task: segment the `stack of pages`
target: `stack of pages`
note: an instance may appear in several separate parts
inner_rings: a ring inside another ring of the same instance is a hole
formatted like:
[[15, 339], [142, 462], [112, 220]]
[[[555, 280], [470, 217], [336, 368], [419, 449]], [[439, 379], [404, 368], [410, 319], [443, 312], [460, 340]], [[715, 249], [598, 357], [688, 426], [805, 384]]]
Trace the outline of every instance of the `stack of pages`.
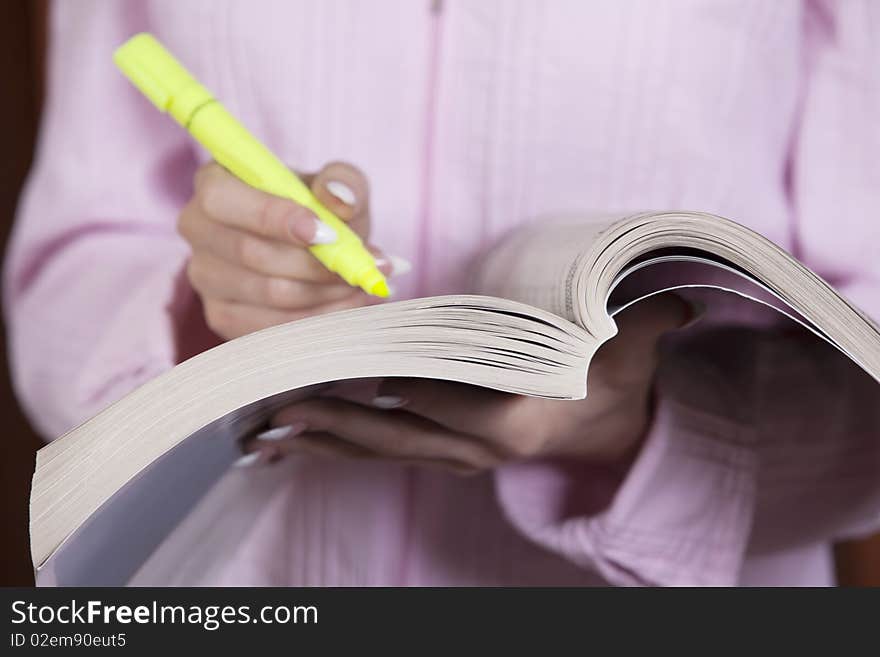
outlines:
[[833, 345], [876, 380], [880, 381], [880, 333], [877, 326], [829, 285], [770, 241], [735, 223], [703, 213], [666, 212], [555, 222], [515, 233], [486, 256], [474, 277], [475, 295], [442, 296], [386, 304], [310, 318], [238, 338], [192, 358], [146, 384], [38, 452], [31, 499], [31, 550], [39, 584], [124, 585], [240, 455], [241, 440], [264, 428], [274, 411], [330, 382], [377, 377], [420, 377], [456, 381], [526, 395], [568, 399], [585, 397], [591, 356], [616, 333], [615, 314], [652, 294], [671, 290], [718, 289], [773, 307]]

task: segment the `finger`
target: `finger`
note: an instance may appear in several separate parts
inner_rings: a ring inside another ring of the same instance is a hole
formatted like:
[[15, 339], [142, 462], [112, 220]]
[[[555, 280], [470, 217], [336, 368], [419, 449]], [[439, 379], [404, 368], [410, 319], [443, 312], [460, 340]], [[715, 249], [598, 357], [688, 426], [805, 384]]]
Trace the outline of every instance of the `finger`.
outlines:
[[369, 231], [368, 219], [369, 215], [369, 188], [366, 176], [356, 166], [343, 162], [334, 162], [325, 166], [315, 176], [310, 186], [317, 199], [339, 218], [349, 223], [350, 227], [364, 239]]
[[[429, 467], [464, 476], [478, 474], [481, 469], [454, 461], [442, 459], [401, 459], [382, 456], [331, 434], [315, 432], [307, 433], [292, 439], [283, 441], [270, 447], [273, 451], [272, 456], [264, 459], [273, 461], [276, 454], [278, 458], [288, 455], [308, 455], [331, 459], [388, 460], [404, 466]], [[267, 448], [257, 443], [253, 443], [245, 448], [245, 452], [261, 452]]]
[[337, 284], [322, 284], [298, 281], [282, 277], [261, 275], [205, 253], [199, 253], [190, 258], [186, 273], [194, 288], [204, 297], [282, 310], [299, 310], [343, 300], [353, 295], [355, 290], [340, 280]]
[[[279, 426], [259, 433], [243, 443], [242, 450], [245, 454], [259, 452], [263, 455], [263, 461], [271, 461], [289, 454], [305, 453], [333, 458], [348, 458], [352, 459], [381, 458], [377, 453], [328, 433], [318, 432], [305, 432], [304, 422], [296, 425]], [[456, 462], [439, 459], [431, 460], [395, 459], [399, 464], [408, 465], [433, 466], [460, 474], [473, 474], [478, 472], [477, 468]]]
[[693, 308], [689, 303], [674, 293], [665, 293], [654, 295], [634, 304], [620, 313], [618, 322], [619, 333], [627, 336], [647, 346], [656, 341], [659, 336], [666, 332], [680, 327], [691, 319]]
[[381, 460], [393, 461], [399, 465], [434, 468], [462, 476], [478, 475], [482, 470], [469, 465], [443, 459], [398, 459], [384, 457], [328, 433], [308, 433], [296, 438], [274, 445], [265, 446], [256, 441], [252, 441], [243, 447], [246, 454], [259, 454], [259, 458], [248, 460], [247, 465], [272, 463], [289, 455], [300, 454], [330, 459]]
[[333, 162], [326, 165], [315, 175], [310, 184], [312, 190], [316, 197], [329, 209], [341, 219], [348, 221], [359, 214], [367, 211], [369, 203], [369, 187], [367, 179], [361, 170], [351, 164], [343, 162]]
[[195, 178], [195, 201], [199, 210], [214, 221], [267, 238], [301, 246], [332, 242], [337, 238], [334, 230], [319, 220], [312, 211], [289, 200], [260, 191], [244, 183], [216, 163], [211, 163], [199, 168]]
[[692, 319], [693, 309], [689, 304], [676, 294], [659, 294], [636, 303], [615, 317], [619, 333], [600, 348], [591, 364], [591, 376], [596, 375], [601, 377], [605, 383], [626, 386], [638, 382], [649, 382], [657, 361], [657, 343], [664, 334], [681, 327]]
[[207, 220], [198, 212], [187, 206], [182, 213], [178, 225], [178, 230], [196, 253], [203, 251], [210, 253], [228, 262], [236, 264], [263, 275], [284, 277], [317, 283], [336, 283], [342, 280], [338, 275], [328, 270], [305, 248], [267, 239], [249, 232]]
[[286, 440], [279, 441], [275, 446], [280, 455], [306, 453], [335, 458], [357, 459], [376, 458], [378, 454], [362, 446], [339, 438], [331, 434], [323, 432], [307, 432]]
[[377, 396], [373, 403], [381, 408], [397, 407], [425, 418], [457, 432], [473, 435], [496, 444], [496, 450], [510, 435], [527, 429], [528, 423], [524, 423], [522, 397], [485, 388], [454, 382], [412, 378], [393, 378], [383, 380], [378, 387]]
[[373, 303], [371, 297], [361, 291], [353, 289], [352, 295], [339, 301], [296, 311], [286, 311], [234, 302], [211, 299], [204, 300], [205, 319], [210, 329], [222, 337], [230, 339], [270, 327], [321, 314], [360, 307]]
[[294, 425], [281, 426], [262, 431], [250, 437], [242, 442], [241, 448], [244, 453], [260, 452], [275, 457], [304, 451], [333, 457], [360, 458], [375, 456], [374, 453], [360, 446], [347, 442], [329, 434], [316, 433], [305, 433], [305, 423], [298, 423]]
[[279, 412], [273, 420], [273, 425], [289, 425], [304, 421], [310, 432], [330, 433], [385, 457], [408, 459], [423, 459], [453, 461], [472, 467], [483, 469], [497, 465], [501, 459], [485, 445], [466, 436], [458, 434], [417, 416], [404, 412], [380, 411], [342, 400], [327, 398], [316, 398], [294, 404]]

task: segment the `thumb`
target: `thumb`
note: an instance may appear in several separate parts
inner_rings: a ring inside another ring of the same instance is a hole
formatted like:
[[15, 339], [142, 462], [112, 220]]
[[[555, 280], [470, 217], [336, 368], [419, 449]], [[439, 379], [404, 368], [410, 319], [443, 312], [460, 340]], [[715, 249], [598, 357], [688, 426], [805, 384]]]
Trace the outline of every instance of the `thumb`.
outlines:
[[324, 166], [310, 181], [310, 186], [317, 199], [339, 218], [346, 222], [363, 238], [367, 236], [369, 231], [369, 186], [365, 175], [356, 167], [346, 162], [334, 162]]
[[641, 341], [655, 342], [663, 333], [683, 327], [696, 319], [699, 312], [695, 305], [673, 292], [668, 292], [653, 295], [635, 303], [618, 315], [618, 326], [620, 334], [631, 334]]
[[596, 357], [606, 365], [609, 376], [621, 383], [631, 382], [634, 378], [639, 380], [652, 376], [657, 363], [657, 343], [665, 333], [682, 327], [695, 320], [699, 313], [692, 304], [673, 293], [664, 293], [647, 298], [634, 304], [619, 314], [616, 318], [619, 333], [601, 348]]

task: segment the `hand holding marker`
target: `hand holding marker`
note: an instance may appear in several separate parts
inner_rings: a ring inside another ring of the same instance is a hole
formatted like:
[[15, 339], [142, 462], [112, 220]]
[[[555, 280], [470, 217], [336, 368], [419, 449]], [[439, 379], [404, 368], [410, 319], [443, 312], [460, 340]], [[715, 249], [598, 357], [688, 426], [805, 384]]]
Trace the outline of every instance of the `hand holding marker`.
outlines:
[[308, 250], [328, 269], [338, 274], [350, 285], [359, 287], [371, 295], [385, 297], [389, 295], [388, 283], [359, 237], [343, 222], [318, 201], [306, 185], [253, 136], [198, 82], [184, 68], [155, 38], [148, 34], [140, 34], [131, 38], [115, 52], [114, 61], [135, 86], [163, 112], [167, 112], [210, 152], [216, 161], [244, 182], [265, 192], [290, 199], [314, 212], [319, 219], [335, 231], [337, 238], [333, 243], [311, 245]]

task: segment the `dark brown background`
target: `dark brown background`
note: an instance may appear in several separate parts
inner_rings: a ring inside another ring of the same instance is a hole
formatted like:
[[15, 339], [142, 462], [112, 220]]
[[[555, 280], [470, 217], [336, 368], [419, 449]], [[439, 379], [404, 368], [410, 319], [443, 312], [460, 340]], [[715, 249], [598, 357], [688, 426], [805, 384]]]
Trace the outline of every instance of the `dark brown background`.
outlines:
[[[0, 0], [0, 77], [4, 90], [0, 98], [0, 144], [3, 148], [0, 164], [0, 247], [4, 247], [12, 224], [17, 197], [31, 160], [42, 94], [46, 4], [45, 0]], [[17, 407], [11, 391], [4, 349], [0, 348], [0, 410], [2, 454], [0, 461], [0, 525], [2, 532], [0, 543], [0, 586], [33, 584], [27, 541], [27, 501], [33, 464], [33, 455], [39, 441]], [[837, 551], [840, 583], [880, 586], [880, 534], [874, 539], [840, 545]]]
[[[19, 189], [29, 167], [37, 125], [42, 85], [45, 1], [0, 0], [0, 81], [3, 91], [0, 95], [0, 144], [2, 148], [0, 159], [0, 245], [4, 249], [12, 223]], [[33, 464], [33, 454], [39, 443], [15, 404], [9, 383], [5, 349], [0, 347], [0, 459], [0, 532], [0, 585], [25, 585], [33, 583], [29, 554], [27, 530], [27, 501]]]

